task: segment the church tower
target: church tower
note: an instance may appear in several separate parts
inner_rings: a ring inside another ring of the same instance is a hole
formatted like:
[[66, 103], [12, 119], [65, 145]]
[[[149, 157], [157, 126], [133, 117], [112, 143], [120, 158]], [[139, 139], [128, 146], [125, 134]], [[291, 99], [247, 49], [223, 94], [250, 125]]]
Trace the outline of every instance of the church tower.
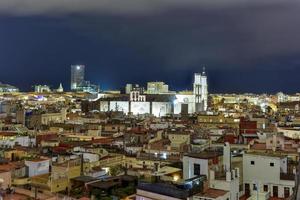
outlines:
[[64, 90], [62, 84], [63, 83], [60, 83], [59, 88], [58, 87], [57, 92], [61, 93], [65, 91]]
[[195, 107], [196, 112], [206, 111], [207, 109], [208, 91], [207, 78], [205, 70], [205, 66], [202, 73], [195, 73], [194, 76], [193, 93], [195, 96]]

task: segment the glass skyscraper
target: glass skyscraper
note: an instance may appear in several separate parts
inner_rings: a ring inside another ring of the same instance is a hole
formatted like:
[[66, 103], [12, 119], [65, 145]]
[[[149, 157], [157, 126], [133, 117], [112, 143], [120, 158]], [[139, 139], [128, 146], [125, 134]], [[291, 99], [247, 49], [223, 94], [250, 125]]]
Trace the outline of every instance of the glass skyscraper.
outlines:
[[80, 85], [84, 84], [85, 68], [85, 66], [83, 65], [72, 65], [71, 68], [71, 90], [76, 90]]

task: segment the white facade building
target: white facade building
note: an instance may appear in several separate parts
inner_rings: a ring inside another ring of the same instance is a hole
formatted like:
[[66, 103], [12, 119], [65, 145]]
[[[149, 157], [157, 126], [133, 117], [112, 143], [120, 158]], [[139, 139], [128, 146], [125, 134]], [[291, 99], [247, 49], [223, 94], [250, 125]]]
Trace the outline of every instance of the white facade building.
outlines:
[[0, 146], [14, 147], [16, 144], [21, 146], [28, 147], [35, 145], [35, 138], [31, 138], [28, 136], [14, 135], [16, 136], [6, 137], [2, 136], [2, 138], [0, 140]]
[[121, 111], [127, 114], [128, 114], [129, 110], [129, 102], [127, 101], [110, 101], [110, 110], [115, 111]]
[[202, 73], [195, 73], [194, 76], [193, 92], [195, 96], [196, 110], [196, 112], [202, 111], [206, 111], [207, 110], [208, 92], [207, 77], [205, 72], [204, 69]]
[[183, 157], [183, 177], [185, 181], [189, 179], [201, 175], [206, 175], [208, 182], [208, 187], [213, 190], [224, 191], [218, 198], [209, 198], [205, 193], [201, 195], [201, 194], [195, 196], [194, 199], [201, 200], [207, 199], [230, 200], [239, 200], [240, 195], [239, 186], [240, 171], [239, 168], [231, 169], [231, 152], [229, 143], [226, 143], [223, 148], [223, 158], [221, 160], [222, 154], [215, 152], [204, 152], [196, 154], [191, 154]]
[[138, 91], [131, 91], [130, 94], [130, 101], [139, 102], [145, 102], [146, 100], [146, 96], [141, 94], [140, 91], [136, 90]]
[[30, 177], [45, 174], [49, 173], [50, 160], [48, 159], [37, 159], [35, 160], [27, 160], [26, 159], [25, 164], [28, 168], [28, 176]]
[[165, 115], [172, 113], [172, 103], [170, 102], [152, 102], [152, 114], [157, 117], [167, 116]]
[[195, 95], [193, 94], [176, 94], [175, 96], [176, 98], [173, 103], [174, 105], [174, 114], [180, 114], [182, 111], [183, 106], [186, 105], [188, 106], [188, 114], [191, 114], [195, 112], [196, 111], [195, 108]]
[[267, 153], [249, 152], [244, 154], [243, 159], [243, 176], [245, 195], [253, 195], [268, 193], [270, 197], [288, 198], [293, 192], [293, 188], [295, 184], [293, 173], [288, 173], [287, 161], [287, 157], [279, 154], [274, 153]]
[[125, 90], [126, 94], [129, 94], [129, 100], [125, 99], [124, 96], [115, 94], [114, 100], [106, 99], [108, 97], [107, 94], [99, 94], [97, 99], [103, 99], [100, 102], [100, 106], [99, 111], [103, 112], [112, 111], [122, 111], [127, 114], [130, 112], [135, 115], [138, 114], [151, 114], [157, 117], [161, 117], [170, 114], [180, 114], [185, 115], [192, 114], [196, 112], [205, 111], [207, 110], [207, 102], [208, 98], [207, 83], [207, 78], [204, 71], [200, 74], [195, 74], [195, 78], [193, 86], [193, 91], [188, 91], [176, 93], [173, 93], [168, 90], [168, 86], [163, 82], [148, 82], [147, 90], [144, 94], [144, 89], [138, 85], [126, 84]]

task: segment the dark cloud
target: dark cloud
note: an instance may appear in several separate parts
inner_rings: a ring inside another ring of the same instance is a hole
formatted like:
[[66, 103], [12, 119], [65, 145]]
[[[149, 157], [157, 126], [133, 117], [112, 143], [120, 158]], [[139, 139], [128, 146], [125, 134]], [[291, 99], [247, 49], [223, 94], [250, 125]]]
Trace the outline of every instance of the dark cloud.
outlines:
[[[0, 0], [0, 11], [18, 15], [29, 15], [44, 14], [49, 15], [58, 14], [81, 13], [99, 13], [122, 14], [142, 14], [162, 12], [167, 10], [179, 8], [200, 8], [209, 9], [224, 8], [240, 6], [240, 7], [256, 5], [263, 6], [277, 5], [278, 4], [287, 3], [287, 0], [233, 0], [183, 0], [142, 0], [41, 0]], [[295, 0], [288, 0], [288, 2], [294, 3], [298, 2]]]
[[[2, 16], [0, 20], [0, 55], [1, 67], [6, 73], [0, 75], [0, 79], [5, 81], [14, 80], [18, 85], [23, 85], [23, 80], [27, 85], [41, 82], [45, 83], [49, 82], [57, 85], [62, 79], [68, 85], [69, 65], [76, 63], [82, 63], [87, 65], [87, 75], [89, 79], [100, 84], [106, 88], [119, 87], [128, 82], [136, 82], [143, 83], [149, 80], [164, 80], [176, 89], [185, 89], [191, 86], [192, 72], [201, 71], [204, 64], [208, 70], [211, 92], [231, 92], [245, 91], [260, 92], [281, 90], [297, 92], [300, 79], [296, 76], [300, 71], [300, 6], [300, 1], [292, 0], [201, 0], [167, 0], [163, 1], [151, 0], [109, 0], [105, 1], [97, 0], [1, 0], [0, 5], [0, 12]], [[23, 72], [16, 75], [16, 70]], [[24, 71], [24, 66], [29, 69]]]
[[74, 18], [73, 25], [86, 35], [101, 40], [109, 40], [113, 43], [117, 43], [125, 46], [136, 52], [137, 56], [144, 56], [151, 59], [158, 59], [163, 67], [169, 67], [173, 69], [180, 68], [192, 68], [204, 64], [208, 64], [214, 67], [221, 67], [218, 65], [225, 65], [239, 67], [251, 67], [259, 63], [277, 60], [293, 55], [297, 56], [300, 51], [300, 23], [298, 19], [300, 18], [300, 8], [293, 4], [289, 5], [274, 4], [269, 6], [265, 5], [244, 7], [234, 7], [213, 11], [200, 8], [177, 9], [158, 14], [154, 14], [149, 16], [127, 16], [106, 18], [102, 16], [84, 17], [77, 21]]

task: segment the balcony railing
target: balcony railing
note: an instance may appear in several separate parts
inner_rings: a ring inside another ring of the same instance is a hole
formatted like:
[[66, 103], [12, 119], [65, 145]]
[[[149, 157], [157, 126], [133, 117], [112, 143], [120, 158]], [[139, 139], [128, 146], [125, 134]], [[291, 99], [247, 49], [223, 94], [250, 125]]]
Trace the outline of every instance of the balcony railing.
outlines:
[[281, 173], [280, 174], [280, 180], [289, 180], [294, 181], [295, 179], [295, 174]]

